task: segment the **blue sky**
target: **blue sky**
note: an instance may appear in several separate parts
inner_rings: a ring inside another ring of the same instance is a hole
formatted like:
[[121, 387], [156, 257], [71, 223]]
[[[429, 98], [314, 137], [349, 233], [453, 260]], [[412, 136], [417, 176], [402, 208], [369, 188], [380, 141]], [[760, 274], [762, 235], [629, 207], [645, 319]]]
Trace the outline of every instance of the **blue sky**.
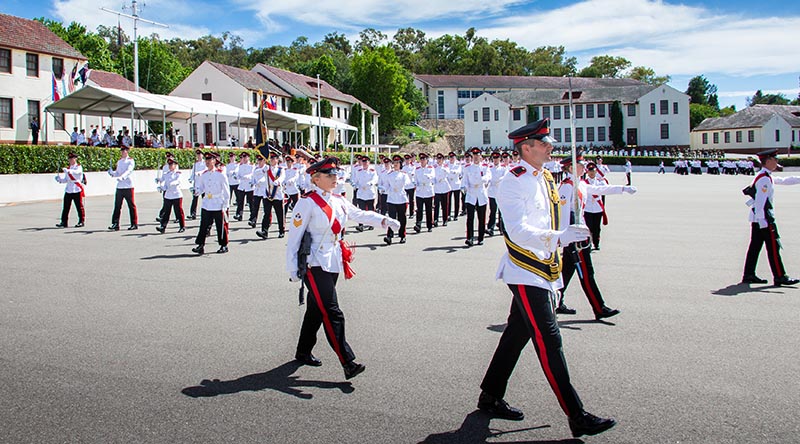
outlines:
[[[794, 99], [800, 90], [800, 0], [754, 1], [738, 0], [686, 1], [658, 0], [533, 0], [458, 0], [298, 0], [281, 1], [269, 0], [147, 0], [139, 16], [171, 25], [167, 30], [141, 25], [140, 34], [158, 33], [163, 37], [192, 38], [229, 31], [244, 38], [246, 46], [288, 45], [299, 36], [307, 36], [312, 43], [333, 31], [345, 34], [354, 42], [360, 30], [370, 27], [380, 30], [390, 37], [402, 26], [424, 30], [429, 38], [447, 34], [463, 34], [466, 29], [475, 27], [479, 36], [512, 40], [529, 49], [544, 45], [563, 45], [571, 56], [577, 57], [580, 68], [588, 64], [592, 56], [606, 54], [625, 57], [633, 63], [654, 68], [658, 74], [672, 76], [671, 86], [684, 91], [690, 77], [701, 74], [718, 86], [721, 105], [745, 106], [745, 98], [759, 89], [769, 92], [781, 92]], [[125, 3], [121, 0], [1, 0], [0, 12], [30, 18], [42, 16], [67, 22], [78, 21], [92, 29], [101, 24], [111, 26], [116, 24], [116, 17], [98, 9], [102, 6], [117, 10]], [[122, 27], [132, 35], [132, 25], [123, 19]]]

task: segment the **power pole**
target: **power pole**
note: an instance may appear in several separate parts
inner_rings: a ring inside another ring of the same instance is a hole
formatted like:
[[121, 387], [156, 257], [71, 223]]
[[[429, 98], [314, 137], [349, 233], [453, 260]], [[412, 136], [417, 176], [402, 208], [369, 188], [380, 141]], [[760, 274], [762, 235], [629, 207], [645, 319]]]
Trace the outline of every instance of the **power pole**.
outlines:
[[[139, 10], [137, 4], [137, 0], [131, 0], [131, 4], [130, 8], [133, 13], [129, 15], [121, 12], [115, 11], [102, 7], [99, 9], [119, 16], [129, 18], [133, 20], [133, 27], [134, 31], [133, 35], [134, 43], [134, 77], [135, 91], [139, 93], [138, 52], [138, 37], [137, 33], [138, 25], [138, 21], [140, 21], [165, 28], [169, 28], [168, 25], [140, 18], [138, 15]], [[126, 5], [123, 9], [128, 9]]]

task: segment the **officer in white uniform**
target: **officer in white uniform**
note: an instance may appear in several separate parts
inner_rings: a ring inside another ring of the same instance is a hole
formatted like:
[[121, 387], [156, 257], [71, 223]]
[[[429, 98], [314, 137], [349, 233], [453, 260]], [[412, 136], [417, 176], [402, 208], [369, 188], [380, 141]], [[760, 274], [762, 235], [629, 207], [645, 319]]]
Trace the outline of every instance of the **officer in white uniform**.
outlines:
[[283, 182], [285, 178], [284, 168], [277, 165], [280, 157], [276, 152], [270, 153], [270, 164], [265, 170], [266, 178], [266, 187], [264, 199], [264, 214], [261, 225], [261, 230], [255, 234], [265, 240], [268, 236], [268, 231], [271, 225], [273, 211], [277, 220], [279, 234], [278, 237], [283, 238], [285, 234], [283, 205], [284, 199]]
[[83, 202], [85, 196], [84, 183], [83, 185], [84, 176], [83, 169], [77, 160], [78, 156], [74, 153], [70, 152], [68, 155], [68, 167], [63, 168], [63, 176], [59, 174], [55, 175], [55, 180], [59, 183], [66, 184], [60, 223], [55, 226], [59, 228], [64, 228], [68, 227], [68, 218], [72, 203], [74, 202], [79, 220], [75, 227], [78, 228], [84, 227], [85, 219], [85, 208]]
[[457, 221], [461, 209], [462, 197], [461, 187], [462, 189], [462, 176], [463, 166], [458, 160], [455, 152], [450, 152], [448, 155], [449, 160], [447, 164], [448, 171], [448, 175], [447, 179], [450, 186], [450, 196], [449, 205], [453, 210], [451, 215], [449, 214], [448, 220]]
[[240, 153], [240, 162], [237, 171], [237, 176], [239, 180], [239, 184], [237, 190], [237, 203], [236, 212], [234, 219], [240, 222], [243, 218], [243, 209], [245, 202], [251, 214], [250, 220], [252, 219], [253, 207], [253, 198], [254, 186], [253, 179], [254, 165], [250, 164], [250, 154], [246, 152]]
[[129, 211], [130, 220], [131, 224], [128, 230], [134, 230], [138, 229], [138, 215], [134, 198], [134, 184], [131, 176], [135, 168], [135, 162], [128, 154], [130, 149], [126, 146], [120, 147], [120, 158], [117, 163], [115, 169], [109, 169], [108, 174], [117, 180], [116, 189], [114, 210], [112, 216], [112, 223], [108, 230], [118, 231], [123, 200], [127, 203]]
[[[191, 174], [189, 178], [189, 182], [194, 185], [198, 176], [204, 172], [206, 168], [203, 151], [199, 149], [195, 150], [196, 158], [195, 162], [193, 165]], [[196, 219], [196, 211], [197, 209], [199, 196], [192, 190], [192, 201], [190, 205], [190, 212], [189, 219], [193, 220]]]
[[220, 247], [216, 253], [228, 253], [228, 223], [226, 214], [228, 210], [230, 201], [230, 189], [226, 175], [222, 170], [217, 168], [217, 160], [213, 153], [209, 152], [204, 155], [207, 169], [197, 178], [195, 185], [195, 192], [203, 196], [201, 208], [201, 220], [198, 234], [195, 241], [198, 246], [191, 250], [200, 255], [204, 254], [205, 241], [212, 224], [216, 224], [217, 238]]
[[182, 193], [180, 187], [181, 173], [178, 169], [178, 163], [170, 157], [167, 161], [168, 171], [163, 173], [159, 181], [159, 188], [164, 191], [163, 198], [163, 204], [160, 213], [162, 216], [160, 222], [160, 226], [156, 227], [157, 232], [164, 233], [169, 221], [169, 216], [171, 211], [175, 213], [179, 222], [179, 233], [185, 232], [185, 220], [184, 213], [182, 209]]
[[404, 157], [404, 163], [402, 170], [408, 175], [411, 180], [411, 182], [405, 186], [405, 191], [407, 195], [408, 203], [408, 217], [413, 217], [415, 214], [415, 191], [416, 189], [414, 181], [415, 181], [414, 176], [416, 168], [414, 164], [414, 157], [407, 153]]
[[293, 156], [288, 155], [285, 157], [286, 165], [284, 184], [284, 189], [288, 199], [287, 200], [284, 213], [288, 214], [292, 209], [299, 199], [300, 191], [298, 184], [298, 180], [300, 179], [301, 168], [295, 163]]
[[[353, 180], [357, 187], [358, 199], [358, 208], [365, 211], [375, 211], [376, 188], [379, 178], [376, 171], [370, 164], [368, 156], [362, 156], [361, 161], [362, 163], [361, 168]], [[355, 230], [362, 232], [365, 228], [363, 224], [359, 224]], [[372, 229], [370, 226], [366, 229]]]
[[448, 179], [450, 173], [445, 161], [444, 155], [441, 153], [436, 154], [436, 163], [434, 166], [435, 177], [434, 188], [434, 209], [433, 213], [434, 227], [438, 227], [438, 220], [440, 212], [442, 216], [442, 225], [446, 227], [449, 216], [449, 194], [451, 190], [450, 183]]
[[236, 155], [233, 151], [228, 154], [228, 163], [225, 168], [226, 173], [229, 183], [231, 199], [235, 196], [237, 197], [237, 201], [236, 206], [238, 206], [238, 196], [236, 193], [236, 191], [240, 182], [238, 178], [238, 168], [239, 164], [236, 159]]
[[429, 156], [425, 153], [419, 153], [420, 164], [414, 171], [416, 218], [414, 229], [417, 234], [421, 231], [422, 218], [424, 211], [427, 231], [431, 232], [433, 227], [432, 206], [434, 193], [435, 171], [428, 163]]
[[588, 229], [581, 226], [570, 226], [565, 230], [560, 229], [559, 197], [551, 174], [542, 166], [550, 157], [555, 140], [549, 137], [549, 121], [545, 119], [525, 126], [509, 134], [521, 154], [519, 166], [511, 169], [498, 190], [498, 206], [504, 218], [505, 238], [508, 251], [501, 260], [496, 277], [507, 284], [513, 295], [508, 321], [482, 383], [478, 408], [494, 416], [515, 420], [523, 420], [523, 412], [510, 406], [504, 399], [509, 379], [524, 347], [532, 342], [546, 377], [568, 421], [573, 437], [598, 434], [614, 426], [616, 422], [612, 419], [603, 419], [586, 412], [570, 380], [557, 321], [553, 308], [554, 293], [559, 287], [560, 256], [557, 251], [559, 243], [566, 244], [587, 239], [589, 235]]
[[[387, 196], [388, 214], [390, 218], [398, 220], [400, 225], [397, 233], [400, 239], [398, 242], [402, 244], [406, 242], [406, 230], [407, 222], [406, 209], [408, 202], [408, 197], [405, 191], [405, 187], [412, 181], [406, 172], [402, 170], [403, 157], [399, 155], [394, 155], [392, 159], [392, 171], [385, 177], [385, 184], [387, 188]], [[394, 230], [389, 226], [384, 241], [387, 245], [391, 245], [394, 234]]]
[[486, 225], [486, 209], [488, 202], [488, 192], [487, 188], [492, 176], [490, 171], [481, 165], [481, 150], [476, 147], [471, 149], [472, 159], [472, 163], [463, 169], [463, 177], [462, 182], [466, 190], [465, 206], [467, 211], [466, 230], [466, 239], [465, 244], [469, 247], [475, 245], [474, 228], [476, 212], [477, 212], [478, 228], [478, 236], [477, 245], [482, 245], [484, 240]]
[[490, 165], [490, 181], [487, 189], [487, 193], [489, 200], [489, 214], [487, 224], [486, 232], [489, 236], [493, 236], [495, 226], [499, 226], [502, 216], [498, 213], [496, 200], [497, 192], [500, 183], [507, 171], [507, 167], [501, 164], [502, 156], [499, 151], [492, 152], [492, 165]]

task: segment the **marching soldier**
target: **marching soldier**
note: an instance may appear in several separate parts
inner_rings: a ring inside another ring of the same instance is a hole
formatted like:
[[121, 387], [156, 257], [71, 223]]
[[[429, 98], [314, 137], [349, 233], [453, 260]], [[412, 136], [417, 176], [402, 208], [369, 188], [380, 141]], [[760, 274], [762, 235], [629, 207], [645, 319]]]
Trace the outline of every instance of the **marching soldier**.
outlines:
[[109, 169], [107, 174], [117, 179], [114, 211], [112, 215], [112, 223], [108, 230], [118, 231], [123, 200], [127, 203], [131, 224], [128, 230], [138, 230], [138, 216], [134, 198], [134, 188], [133, 181], [131, 177], [135, 167], [135, 162], [129, 155], [129, 148], [123, 145], [120, 149], [120, 158], [116, 165], [116, 169]]
[[463, 171], [463, 183], [466, 190], [465, 206], [467, 211], [466, 232], [466, 239], [465, 244], [470, 247], [476, 244], [474, 236], [475, 214], [477, 211], [478, 227], [478, 236], [477, 245], [483, 245], [486, 226], [486, 207], [488, 203], [487, 185], [491, 179], [491, 173], [483, 168], [481, 164], [481, 150], [476, 147], [471, 149], [472, 161]]
[[416, 210], [416, 221], [414, 228], [416, 233], [420, 233], [423, 214], [423, 210], [425, 214], [427, 232], [431, 232], [433, 227], [432, 212], [432, 202], [434, 195], [434, 190], [435, 172], [428, 162], [429, 156], [425, 153], [419, 153], [420, 164], [414, 171]]
[[[255, 228], [262, 202], [264, 203], [265, 211], [269, 211], [269, 207], [266, 201], [268, 182], [266, 160], [261, 154], [256, 154], [256, 165], [253, 170], [251, 182], [253, 183], [253, 203], [249, 217], [248, 224], [251, 228]], [[262, 224], [266, 222], [266, 216]]]
[[238, 207], [238, 195], [236, 191], [240, 182], [237, 175], [238, 171], [238, 166], [239, 164], [236, 159], [236, 154], [233, 152], [228, 152], [228, 163], [225, 168], [226, 174], [229, 182], [230, 194], [232, 200], [235, 195], [237, 198], [236, 206]]
[[268, 231], [272, 221], [272, 213], [274, 212], [277, 219], [279, 233], [278, 237], [283, 239], [285, 230], [284, 225], [285, 221], [283, 207], [284, 198], [283, 183], [285, 176], [284, 169], [278, 166], [279, 155], [274, 152], [270, 154], [270, 165], [265, 169], [266, 177], [266, 193], [264, 197], [264, 209], [265, 213], [261, 225], [261, 230], [256, 233], [260, 238], [265, 239], [268, 237]]
[[[601, 195], [594, 194], [585, 199], [584, 215], [584, 219], [591, 234], [591, 240], [595, 250], [599, 250], [601, 227], [608, 224], [608, 219], [605, 206], [605, 194]], [[608, 181], [600, 175], [599, 166], [594, 163], [590, 162], [585, 166], [586, 173], [586, 177], [585, 181], [590, 185], [599, 186], [604, 186], [609, 185]]]
[[250, 154], [246, 152], [240, 153], [240, 162], [237, 168], [237, 176], [239, 180], [237, 199], [237, 210], [234, 219], [240, 222], [243, 218], [243, 207], [246, 202], [251, 215], [253, 211], [253, 178], [254, 166], [250, 162]]
[[156, 227], [157, 232], [164, 233], [168, 224], [171, 211], [174, 211], [179, 221], [179, 233], [185, 232], [185, 219], [182, 207], [182, 193], [180, 189], [180, 183], [181, 173], [178, 169], [178, 164], [173, 158], [168, 158], [167, 163], [169, 170], [161, 176], [159, 186], [163, 191], [163, 205], [160, 214], [162, 214], [160, 222], [160, 226]]
[[[195, 184], [198, 176], [204, 172], [206, 167], [203, 151], [199, 149], [195, 150], [196, 159], [192, 169], [192, 174], [189, 179], [189, 183]], [[198, 204], [199, 195], [194, 191], [192, 194], [192, 201], [190, 205], [190, 212], [189, 219], [194, 220], [196, 219], [196, 212]]]
[[448, 217], [448, 220], [458, 221], [462, 198], [461, 186], [462, 188], [462, 173], [463, 167], [454, 152], [450, 152], [448, 155], [449, 159], [447, 166], [449, 172], [447, 179], [451, 189], [449, 205], [453, 210], [452, 217]]
[[436, 163], [434, 166], [435, 177], [434, 190], [434, 208], [433, 213], [434, 227], [438, 227], [438, 217], [441, 209], [443, 226], [447, 226], [447, 222], [449, 217], [449, 194], [451, 189], [448, 177], [450, 173], [444, 161], [444, 156], [441, 152], [436, 155]]
[[295, 164], [294, 159], [290, 154], [285, 157], [286, 165], [284, 184], [285, 192], [288, 198], [286, 204], [284, 213], [288, 214], [297, 202], [300, 195], [300, 191], [298, 185], [298, 181], [300, 177], [301, 169]]
[[[394, 155], [392, 159], [392, 164], [393, 170], [386, 176], [385, 181], [387, 188], [387, 196], [388, 214], [390, 218], [398, 220], [400, 225], [397, 233], [400, 239], [398, 242], [402, 244], [406, 242], [406, 228], [407, 222], [406, 211], [406, 207], [408, 203], [408, 196], [405, 191], [405, 187], [411, 182], [411, 178], [402, 169], [403, 157], [399, 155]], [[389, 226], [384, 242], [388, 245], [391, 245], [394, 234], [394, 230]]]
[[[350, 379], [365, 371], [365, 366], [355, 361], [355, 355], [345, 338], [345, 318], [339, 307], [336, 286], [340, 273], [344, 272], [346, 280], [354, 275], [349, 263], [352, 252], [342, 239], [342, 232], [348, 220], [353, 219], [359, 223], [377, 227], [399, 229], [400, 223], [372, 211], [363, 211], [355, 207], [343, 197], [332, 192], [336, 184], [338, 158], [326, 158], [308, 167], [308, 171], [311, 176], [311, 189], [297, 203], [289, 230], [286, 258], [286, 266], [290, 281], [295, 282], [302, 280], [311, 293], [309, 299], [298, 342], [295, 359], [305, 365], [321, 366], [322, 362], [312, 354], [319, 328], [324, 324], [324, 331], [329, 343], [336, 354], [343, 368], [346, 379]], [[299, 269], [298, 254], [301, 242], [306, 232], [311, 236], [310, 253], [306, 259], [307, 270]]]
[[407, 154], [403, 156], [405, 162], [402, 169], [409, 177], [411, 180], [405, 187], [405, 191], [407, 195], [408, 203], [408, 217], [413, 217], [415, 214], [415, 190], [414, 175], [416, 168], [414, 164], [414, 156]]
[[548, 119], [544, 119], [525, 126], [509, 134], [522, 156], [518, 166], [510, 170], [506, 179], [501, 182], [498, 192], [498, 206], [504, 218], [504, 235], [508, 249], [501, 262], [496, 276], [507, 284], [513, 295], [508, 322], [481, 385], [482, 392], [478, 401], [478, 408], [496, 417], [515, 420], [525, 419], [523, 412], [509, 405], [504, 399], [509, 379], [524, 347], [532, 342], [546, 377], [568, 421], [573, 437], [598, 434], [613, 427], [616, 423], [613, 419], [603, 419], [586, 412], [570, 380], [557, 321], [552, 306], [552, 298], [559, 285], [560, 258], [557, 250], [559, 242], [566, 244], [587, 239], [590, 234], [585, 227], [572, 225], [565, 230], [560, 230], [559, 198], [553, 178], [542, 166], [550, 157], [555, 140], [549, 137]]
[[490, 179], [487, 191], [487, 193], [489, 200], [489, 214], [486, 232], [490, 237], [494, 235], [494, 228], [500, 224], [501, 217], [498, 213], [497, 208], [496, 197], [500, 182], [506, 174], [507, 170], [506, 166], [501, 164], [502, 157], [498, 151], [492, 152], [492, 159], [493, 163], [490, 167]]
[[78, 156], [74, 153], [70, 152], [68, 155], [68, 167], [63, 168], [63, 177], [59, 174], [55, 175], [55, 180], [59, 183], [66, 184], [60, 223], [55, 226], [59, 228], [64, 228], [68, 227], [68, 218], [72, 203], [74, 202], [79, 220], [75, 227], [78, 228], [84, 227], [85, 219], [85, 210], [83, 202], [85, 195], [83, 170], [77, 159]]
[[783, 265], [780, 253], [781, 246], [775, 220], [773, 202], [774, 184], [785, 185], [792, 185], [800, 183], [800, 176], [784, 177], [775, 177], [770, 174], [780, 167], [777, 160], [777, 149], [770, 149], [758, 153], [762, 169], [755, 178], [748, 194], [752, 199], [750, 205], [749, 220], [751, 224], [751, 237], [745, 261], [742, 283], [767, 283], [767, 280], [759, 278], [756, 274], [756, 266], [762, 246], [766, 244], [767, 254], [775, 286], [788, 285], [796, 285], [800, 280], [788, 276]]
[[391, 160], [389, 157], [382, 157], [382, 167], [377, 171], [378, 177], [378, 182], [377, 186], [378, 192], [378, 202], [376, 211], [383, 215], [386, 215], [388, 211], [387, 204], [387, 186], [385, 183], [386, 176], [392, 171]]
[[[367, 156], [362, 156], [361, 161], [361, 169], [353, 180], [357, 185], [358, 201], [358, 208], [365, 211], [375, 211], [375, 188], [379, 179], [375, 169], [371, 167]], [[365, 229], [364, 224], [359, 224], [356, 229], [359, 233]], [[370, 226], [366, 229], [372, 229]]]
[[204, 157], [207, 169], [198, 177], [195, 186], [195, 192], [203, 196], [201, 207], [201, 218], [199, 230], [195, 242], [198, 246], [191, 250], [199, 255], [203, 255], [206, 238], [211, 228], [212, 224], [216, 225], [217, 237], [220, 247], [216, 253], [228, 253], [228, 224], [226, 214], [230, 200], [230, 190], [226, 174], [220, 169], [216, 169], [217, 161], [213, 153], [207, 152]]

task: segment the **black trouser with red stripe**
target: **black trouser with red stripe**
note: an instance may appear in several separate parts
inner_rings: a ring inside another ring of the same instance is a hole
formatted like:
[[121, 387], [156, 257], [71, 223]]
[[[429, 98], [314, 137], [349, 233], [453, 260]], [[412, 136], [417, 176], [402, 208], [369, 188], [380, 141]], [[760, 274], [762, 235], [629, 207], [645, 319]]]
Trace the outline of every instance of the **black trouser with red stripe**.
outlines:
[[570, 417], [580, 414], [583, 410], [582, 402], [571, 384], [567, 366], [562, 350], [562, 342], [558, 325], [548, 290], [531, 286], [509, 284], [513, 297], [507, 324], [481, 385], [482, 390], [499, 399], [504, 399], [509, 379], [522, 352], [528, 341], [532, 342], [547, 380], [556, 396], [563, 411]]
[[[406, 237], [406, 229], [407, 223], [406, 210], [407, 204], [405, 203], [395, 204], [391, 203], [387, 203], [388, 207], [388, 216], [399, 221], [400, 227], [398, 232], [398, 236], [402, 239]], [[387, 230], [387, 237], [391, 239], [394, 234], [393, 230], [389, 227]]]
[[195, 217], [196, 217], [196, 212], [198, 204], [199, 198], [200, 196], [193, 194], [192, 199], [190, 206], [190, 216]]
[[343, 366], [356, 358], [345, 338], [345, 321], [344, 316], [338, 305], [337, 293], [335, 288], [339, 274], [324, 271], [320, 266], [310, 267], [303, 281], [309, 290], [309, 300], [301, 328], [296, 354], [309, 355], [316, 343], [318, 329], [323, 326], [328, 341]]
[[499, 227], [499, 221], [500, 217], [498, 209], [497, 204], [496, 198], [489, 197], [489, 215], [487, 223], [487, 229], [492, 230], [496, 227], [495, 226]]
[[169, 221], [169, 216], [171, 211], [174, 211], [175, 216], [178, 220], [181, 228], [185, 228], [185, 218], [182, 206], [182, 198], [171, 199], [163, 198], [163, 205], [160, 212], [161, 216], [161, 227], [166, 228]]
[[462, 193], [460, 189], [455, 189], [450, 191], [451, 203], [450, 205], [453, 210], [453, 220], [457, 220], [457, 218], [460, 214], [462, 199]]
[[[242, 218], [243, 212], [243, 207], [246, 202], [248, 206], [248, 209], [252, 214], [253, 210], [253, 191], [237, 190], [237, 200], [236, 215], [238, 218]], [[250, 220], [256, 220], [251, 216]]]
[[115, 205], [112, 217], [112, 224], [118, 225], [120, 220], [123, 199], [127, 204], [129, 211], [130, 221], [132, 225], [138, 225], [138, 220], [137, 211], [134, 199], [134, 188], [121, 189], [117, 188], [115, 196]]
[[406, 189], [405, 191], [408, 197], [409, 206], [408, 211], [408, 216], [412, 218], [415, 214], [415, 188], [410, 188], [412, 189]]
[[263, 198], [264, 208], [264, 215], [262, 219], [261, 226], [262, 231], [267, 232], [272, 223], [272, 214], [274, 210], [276, 216], [280, 235], [283, 234], [285, 229], [284, 224], [285, 220], [284, 216], [283, 201], [281, 197], [276, 197], [275, 199], [271, 200], [267, 198]]
[[297, 203], [299, 199], [299, 194], [289, 194], [288, 197], [284, 210], [284, 214], [288, 214], [289, 211], [292, 210]]
[[603, 213], [598, 213], [584, 212], [584, 219], [589, 230], [591, 234], [591, 239], [593, 244], [595, 248], [599, 247], [600, 238], [600, 234], [602, 223]]
[[435, 194], [434, 198], [433, 221], [438, 222], [440, 211], [441, 207], [442, 221], [444, 226], [446, 226], [449, 214], [449, 192], [445, 193], [439, 193]]
[[223, 213], [224, 210], [208, 210], [201, 208], [201, 218], [199, 230], [195, 243], [201, 246], [205, 245], [206, 238], [212, 224], [216, 225], [217, 236], [218, 242], [220, 246], [228, 246], [228, 223]]
[[419, 197], [415, 197], [416, 205], [416, 219], [415, 226], [421, 227], [423, 210], [425, 213], [426, 228], [431, 229], [433, 224], [432, 211], [432, 205], [433, 197]]
[[484, 239], [486, 227], [486, 209], [487, 205], [474, 205], [466, 202], [465, 207], [467, 212], [466, 219], [466, 235], [467, 239], [474, 239], [474, 234], [475, 214], [477, 208], [478, 230], [478, 241], [483, 241]]
[[83, 223], [85, 220], [85, 209], [83, 203], [83, 199], [80, 192], [75, 193], [64, 193], [62, 214], [61, 215], [61, 224], [65, 226], [68, 224], [68, 218], [72, 203], [74, 201], [78, 215], [79, 223]]
[[563, 286], [562, 295], [566, 290], [573, 275], [580, 266], [580, 273], [579, 277], [581, 286], [595, 314], [600, 313], [605, 303], [603, 299], [594, 277], [594, 271], [591, 259], [591, 248], [576, 249], [576, 243], [571, 243], [563, 249], [562, 262], [563, 266], [562, 271]]
[[378, 206], [377, 210], [380, 214], [385, 215], [386, 215], [388, 211], [388, 207], [387, 203], [388, 195], [386, 194], [380, 194], [379, 192], [378, 201]]
[[774, 278], [781, 278], [786, 274], [780, 254], [779, 235], [775, 223], [768, 224], [767, 228], [760, 228], [758, 223], [751, 223], [751, 238], [746, 258], [744, 269], [744, 276], [751, 276], [755, 275], [758, 258], [763, 245], [766, 245], [767, 254], [771, 270]]

